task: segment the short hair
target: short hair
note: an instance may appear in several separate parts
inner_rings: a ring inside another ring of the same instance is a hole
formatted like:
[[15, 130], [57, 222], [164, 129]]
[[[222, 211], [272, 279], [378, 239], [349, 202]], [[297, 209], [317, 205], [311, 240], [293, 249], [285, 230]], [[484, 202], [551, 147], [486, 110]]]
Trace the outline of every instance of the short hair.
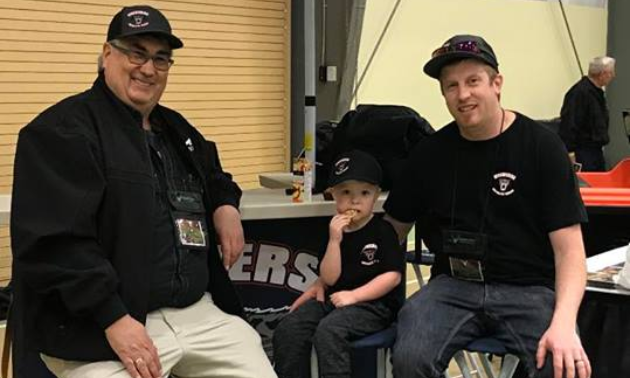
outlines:
[[607, 71], [614, 70], [616, 61], [614, 58], [606, 56], [602, 56], [598, 57], [595, 57], [589, 64], [588, 76], [597, 76]]

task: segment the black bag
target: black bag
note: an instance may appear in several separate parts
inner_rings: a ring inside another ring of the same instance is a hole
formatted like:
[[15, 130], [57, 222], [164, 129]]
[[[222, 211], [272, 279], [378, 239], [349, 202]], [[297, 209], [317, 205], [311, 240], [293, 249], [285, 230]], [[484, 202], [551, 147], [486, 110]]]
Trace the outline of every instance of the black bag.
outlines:
[[[401, 173], [406, 159], [413, 148], [419, 141], [435, 132], [429, 123], [414, 110], [406, 106], [388, 105], [359, 105], [357, 109], [347, 112], [334, 130], [332, 142], [326, 146], [325, 156], [318, 155], [317, 160], [321, 165], [316, 174], [316, 192], [328, 188], [328, 177], [334, 158], [341, 153], [354, 149], [362, 150], [373, 155], [380, 164], [383, 170], [383, 181], [381, 186], [383, 190], [391, 189], [394, 178]], [[321, 143], [319, 137], [316, 143]]]
[[315, 181], [316, 181], [313, 186], [313, 193], [319, 193], [327, 189], [327, 182], [330, 169], [333, 160], [336, 156], [332, 145], [335, 131], [337, 127], [337, 123], [332, 121], [323, 121], [316, 124], [316, 150]]

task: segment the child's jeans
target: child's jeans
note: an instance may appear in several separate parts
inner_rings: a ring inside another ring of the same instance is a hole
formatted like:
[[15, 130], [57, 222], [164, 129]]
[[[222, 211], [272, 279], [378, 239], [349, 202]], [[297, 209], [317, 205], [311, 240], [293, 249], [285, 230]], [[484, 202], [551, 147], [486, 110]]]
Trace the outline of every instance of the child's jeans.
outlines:
[[334, 377], [338, 378], [351, 376], [350, 358], [351, 352], [351, 342], [386, 328], [392, 323], [397, 313], [379, 301], [361, 303], [336, 309], [330, 301], [322, 302], [312, 300], [305, 303], [292, 313], [288, 314], [280, 323], [273, 333], [273, 346], [276, 372], [280, 378], [309, 378], [311, 349], [314, 344], [317, 353], [319, 373], [322, 378]]

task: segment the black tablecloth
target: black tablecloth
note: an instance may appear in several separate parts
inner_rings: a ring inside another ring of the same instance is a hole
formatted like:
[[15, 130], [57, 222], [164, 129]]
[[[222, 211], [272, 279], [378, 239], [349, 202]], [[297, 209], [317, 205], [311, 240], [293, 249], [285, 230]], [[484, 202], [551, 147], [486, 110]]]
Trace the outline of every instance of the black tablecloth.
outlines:
[[630, 296], [599, 293], [587, 291], [579, 311], [578, 322], [584, 347], [591, 362], [593, 371], [592, 378], [613, 378], [630, 377]]

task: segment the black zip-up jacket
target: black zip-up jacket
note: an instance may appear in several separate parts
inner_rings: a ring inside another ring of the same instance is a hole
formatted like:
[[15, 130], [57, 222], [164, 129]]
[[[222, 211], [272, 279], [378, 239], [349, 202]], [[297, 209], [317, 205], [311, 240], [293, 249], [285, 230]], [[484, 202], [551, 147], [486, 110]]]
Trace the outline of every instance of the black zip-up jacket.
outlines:
[[[11, 230], [15, 292], [14, 311], [10, 321], [21, 322], [14, 337], [16, 349], [25, 348], [63, 359], [89, 361], [118, 359], [106, 340], [104, 329], [126, 313], [144, 324], [146, 319], [151, 267], [152, 214], [155, 202], [150, 156], [139, 113], [121, 102], [106, 85], [100, 74], [91, 89], [66, 99], [46, 110], [21, 130], [17, 146], [11, 214]], [[238, 207], [241, 191], [221, 167], [215, 145], [205, 140], [178, 112], [157, 105], [150, 117], [158, 117], [174, 142], [179, 156], [191, 163], [203, 184], [207, 223], [210, 229], [208, 265], [209, 279], [208, 289], [217, 305], [228, 313], [242, 315], [242, 307], [219, 256], [212, 228], [212, 213], [219, 206], [227, 204]]]
[[561, 120], [559, 130], [559, 135], [564, 142], [569, 152], [574, 152], [577, 148], [584, 147], [601, 147], [609, 143], [608, 126], [609, 128], [609, 115], [606, 101], [603, 90], [592, 83], [588, 77], [584, 76], [566, 93], [561, 110]]

